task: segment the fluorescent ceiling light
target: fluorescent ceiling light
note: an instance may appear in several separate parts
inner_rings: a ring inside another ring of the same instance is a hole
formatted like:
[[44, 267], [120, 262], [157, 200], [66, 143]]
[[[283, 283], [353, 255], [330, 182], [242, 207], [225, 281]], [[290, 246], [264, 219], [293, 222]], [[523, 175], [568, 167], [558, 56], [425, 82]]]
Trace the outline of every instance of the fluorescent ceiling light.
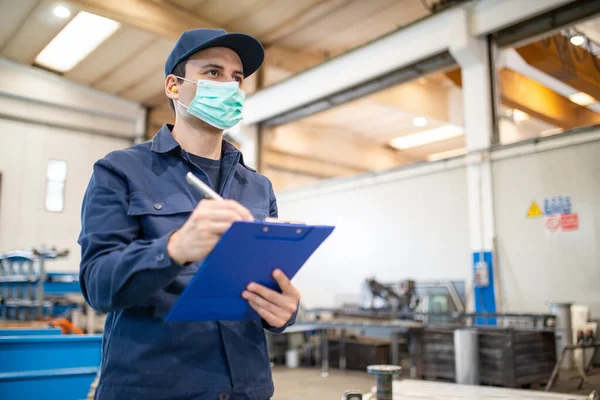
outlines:
[[560, 128], [553, 128], [551, 129], [550, 129], [543, 131], [540, 133], [542, 137], [545, 137], [554, 135], [559, 134], [564, 132], [564, 129]]
[[422, 127], [426, 126], [428, 121], [427, 120], [425, 117], [417, 117], [413, 119], [413, 125], [417, 127]]
[[432, 154], [427, 157], [428, 161], [435, 161], [452, 157], [457, 156], [463, 155], [467, 152], [466, 148], [456, 148], [458, 149], [454, 149], [447, 151]]
[[37, 64], [59, 72], [65, 72], [70, 70], [74, 67], [86, 57], [115, 32], [121, 26], [118, 22], [86, 12], [81, 12], [76, 15], [50, 43], [39, 53], [35, 60]]
[[394, 139], [390, 142], [391, 146], [399, 150], [402, 150], [420, 146], [439, 141], [457, 137], [463, 134], [462, 128], [451, 125], [446, 125], [441, 127], [428, 130], [414, 134], [402, 136]]
[[56, 6], [53, 10], [53, 14], [57, 17], [64, 19], [68, 18], [71, 14], [70, 10], [64, 6], [60, 5], [58, 6]]
[[528, 114], [520, 110], [516, 109], [515, 109], [513, 113], [513, 117], [514, 121], [518, 123], [521, 122], [528, 120], [530, 117]]
[[585, 42], [585, 37], [581, 35], [575, 35], [570, 38], [570, 42], [574, 45], [576, 46], [580, 46], [584, 44]]
[[591, 96], [585, 93], [581, 92], [569, 96], [569, 100], [581, 106], [587, 107], [588, 106], [597, 102], [597, 100]]

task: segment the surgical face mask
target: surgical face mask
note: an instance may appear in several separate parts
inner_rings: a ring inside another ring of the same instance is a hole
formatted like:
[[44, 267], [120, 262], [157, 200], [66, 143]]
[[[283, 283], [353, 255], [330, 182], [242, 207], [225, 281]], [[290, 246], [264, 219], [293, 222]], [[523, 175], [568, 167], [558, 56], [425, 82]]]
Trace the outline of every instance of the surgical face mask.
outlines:
[[196, 84], [197, 86], [195, 95], [189, 106], [185, 106], [181, 102], [177, 101], [181, 106], [187, 109], [188, 113], [217, 128], [224, 130], [232, 127], [239, 123], [242, 119], [242, 110], [245, 97], [245, 93], [239, 88], [239, 83], [235, 81], [229, 82], [222, 82], [206, 80], [191, 81], [184, 78], [178, 77], [179, 79]]

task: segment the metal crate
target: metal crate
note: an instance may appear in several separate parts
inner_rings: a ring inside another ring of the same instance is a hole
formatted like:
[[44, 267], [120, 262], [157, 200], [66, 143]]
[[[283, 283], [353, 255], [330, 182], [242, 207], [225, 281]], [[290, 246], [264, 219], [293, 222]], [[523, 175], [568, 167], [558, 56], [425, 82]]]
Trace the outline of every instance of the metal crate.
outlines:
[[[508, 387], [521, 387], [545, 382], [549, 378], [556, 361], [555, 336], [553, 331], [523, 331], [512, 329], [478, 329], [479, 337], [479, 367], [481, 384]], [[423, 328], [416, 336], [416, 353], [417, 375], [424, 379], [444, 380], [455, 381], [455, 362], [453, 329], [441, 329]]]

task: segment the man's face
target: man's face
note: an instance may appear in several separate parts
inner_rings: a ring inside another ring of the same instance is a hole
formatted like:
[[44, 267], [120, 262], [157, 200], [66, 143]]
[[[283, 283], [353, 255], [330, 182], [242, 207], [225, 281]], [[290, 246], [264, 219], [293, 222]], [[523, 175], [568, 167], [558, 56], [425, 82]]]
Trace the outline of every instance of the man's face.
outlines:
[[[242, 62], [237, 53], [230, 49], [222, 47], [212, 47], [194, 54], [187, 60], [184, 78], [194, 82], [201, 80], [209, 80], [223, 82], [237, 81], [242, 88], [244, 78]], [[174, 75], [168, 75], [166, 81], [166, 93], [175, 102], [178, 117], [190, 118], [197, 119], [194, 116], [187, 114], [181, 106], [176, 104], [176, 100], [187, 106], [191, 102], [195, 95], [196, 91], [196, 84], [185, 81], [178, 81]], [[173, 85], [177, 86], [177, 93], [173, 93], [171, 89]], [[205, 127], [215, 128], [199, 120]]]

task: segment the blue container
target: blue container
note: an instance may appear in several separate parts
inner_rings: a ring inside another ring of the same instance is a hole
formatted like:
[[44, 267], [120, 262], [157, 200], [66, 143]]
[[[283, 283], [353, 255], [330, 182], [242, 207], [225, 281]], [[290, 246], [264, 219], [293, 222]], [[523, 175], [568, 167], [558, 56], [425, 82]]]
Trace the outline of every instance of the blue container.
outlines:
[[101, 335], [49, 335], [41, 336], [0, 337], [0, 399], [7, 400], [41, 399], [48, 400], [78, 400], [86, 398], [89, 388], [97, 373], [101, 356]]
[[85, 399], [90, 389], [91, 384], [95, 378], [98, 370], [97, 366], [96, 367], [78, 368], [54, 370], [42, 371], [32, 371], [24, 373], [0, 373], [0, 400], [78, 400]]
[[0, 329], [0, 337], [11, 336], [33, 336], [54, 335], [60, 335], [62, 332], [62, 330], [58, 328], [43, 328], [39, 329]]

